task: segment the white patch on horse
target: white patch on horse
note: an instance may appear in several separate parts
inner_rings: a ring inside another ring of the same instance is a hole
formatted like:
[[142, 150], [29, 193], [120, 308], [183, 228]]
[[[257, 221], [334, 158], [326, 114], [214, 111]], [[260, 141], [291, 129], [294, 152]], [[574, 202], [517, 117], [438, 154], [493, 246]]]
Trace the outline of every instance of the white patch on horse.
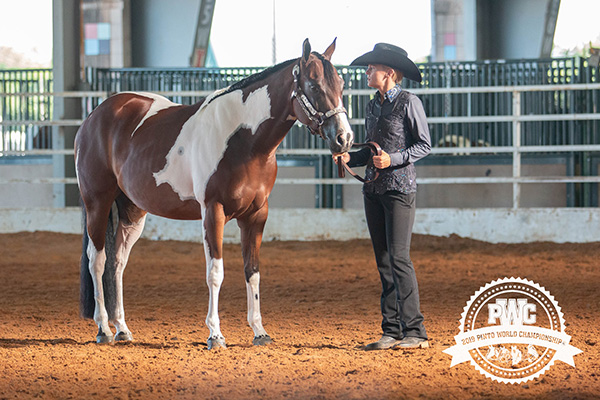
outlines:
[[262, 324], [262, 319], [260, 309], [260, 295], [259, 291], [260, 273], [256, 272], [250, 277], [248, 282], [246, 282], [247, 293], [248, 313], [247, 317], [249, 325], [253, 329], [255, 337], [265, 336], [267, 334]]
[[[346, 113], [340, 113], [335, 115], [338, 121], [338, 129], [342, 127], [344, 128], [344, 131], [348, 132], [352, 132], [352, 129], [349, 122], [348, 117]], [[338, 106], [338, 108], [343, 108], [344, 106], [342, 99], [340, 99]]]
[[112, 333], [109, 326], [108, 315], [105, 305], [104, 292], [102, 278], [105, 269], [106, 255], [104, 248], [100, 249], [96, 248], [92, 240], [89, 240], [88, 245], [86, 250], [89, 261], [88, 267], [91, 275], [94, 287], [94, 295], [95, 303], [94, 320], [99, 328], [99, 332], [109, 337], [112, 337]]
[[250, 129], [254, 135], [258, 128], [263, 122], [271, 117], [271, 105], [267, 85], [252, 92], [244, 103], [242, 90], [238, 90], [222, 95], [214, 101], [210, 101], [217, 93], [207, 99], [197, 112], [185, 122], [177, 139], [167, 155], [165, 167], [160, 171], [153, 174], [157, 186], [163, 183], [168, 183], [179, 196], [181, 200], [196, 199], [200, 204], [204, 205], [206, 185], [217, 167], [224, 154], [229, 138], [241, 128]]
[[[209, 338], [223, 338], [220, 328], [220, 319], [218, 313], [219, 294], [222, 283], [224, 279], [224, 267], [222, 259], [217, 259], [211, 258], [207, 263], [206, 275], [207, 285], [209, 289], [209, 303], [206, 324], [210, 332]], [[209, 247], [205, 243], [205, 248]]]
[[[210, 332], [209, 339], [224, 339], [220, 329], [220, 320], [218, 312], [219, 294], [224, 278], [224, 266], [223, 259], [213, 258], [207, 238], [207, 233], [203, 222], [202, 227], [202, 237], [206, 263], [206, 280], [209, 291], [209, 303], [207, 316], [205, 322]], [[206, 222], [206, 210], [202, 208], [202, 220]]]
[[146, 120], [156, 114], [160, 111], [178, 105], [177, 103], [174, 103], [162, 96], [153, 93], [143, 92], [123, 92], [126, 93], [130, 93], [149, 98], [153, 99], [153, 101], [150, 108], [136, 127], [131, 134], [132, 138], [135, 133], [143, 124]]
[[113, 323], [117, 329], [117, 334], [131, 337], [131, 333], [125, 321], [125, 316], [123, 298], [123, 274], [125, 269], [133, 246], [141, 236], [147, 215], [145, 215], [137, 221], [127, 224], [122, 220], [119, 221], [116, 234], [116, 258], [115, 262], [116, 266], [116, 312]]
[[77, 181], [78, 187], [81, 188], [79, 177], [79, 173], [78, 172], [79, 168], [78, 164], [79, 158], [80, 148], [77, 148], [76, 154], [75, 157], [75, 170]]

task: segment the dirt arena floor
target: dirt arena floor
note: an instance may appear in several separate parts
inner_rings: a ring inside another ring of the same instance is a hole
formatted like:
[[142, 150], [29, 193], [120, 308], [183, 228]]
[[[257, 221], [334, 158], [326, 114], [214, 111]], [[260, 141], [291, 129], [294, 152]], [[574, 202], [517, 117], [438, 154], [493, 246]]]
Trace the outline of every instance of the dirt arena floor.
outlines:
[[[223, 332], [228, 342], [228, 349], [215, 351], [206, 350], [207, 329], [204, 324], [208, 298], [202, 245], [194, 243], [141, 241], [135, 246], [125, 277], [126, 313], [136, 342], [122, 345], [98, 345], [94, 342], [97, 329], [91, 321], [78, 318], [80, 236], [48, 233], [0, 234], [0, 399], [107, 399], [282, 399], [423, 399], [506, 398], [573, 399], [598, 398], [600, 391], [600, 243], [571, 245], [544, 243], [520, 245], [494, 245], [455, 237], [443, 238], [414, 235], [412, 256], [420, 286], [422, 307], [432, 347], [420, 350], [365, 352], [361, 347], [380, 336], [379, 282], [369, 241], [332, 242], [271, 242], [262, 244], [261, 285], [263, 320], [275, 343], [267, 347], [252, 347], [252, 332], [246, 322], [246, 296], [240, 248], [236, 245], [225, 246], [225, 280], [221, 293], [220, 313]], [[441, 351], [453, 345], [463, 307], [476, 290], [492, 280], [512, 276], [530, 279], [549, 290], [562, 308], [573, 345], [584, 352], [575, 357], [576, 369], [558, 361], [541, 377], [517, 386], [490, 381], [466, 362], [450, 369], [451, 357]]]

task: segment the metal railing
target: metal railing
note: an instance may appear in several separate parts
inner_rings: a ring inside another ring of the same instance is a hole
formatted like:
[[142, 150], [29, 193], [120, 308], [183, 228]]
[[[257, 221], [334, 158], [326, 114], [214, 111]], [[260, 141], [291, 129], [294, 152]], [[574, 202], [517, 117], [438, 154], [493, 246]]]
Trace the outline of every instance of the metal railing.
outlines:
[[[600, 124], [597, 113], [600, 102], [600, 73], [598, 67], [588, 65], [587, 60], [578, 58], [429, 63], [419, 65], [424, 77], [422, 86], [406, 80], [404, 86], [421, 97], [428, 117], [433, 145], [432, 157], [428, 157], [425, 162], [451, 154], [479, 158], [492, 154], [509, 156], [513, 175], [499, 178], [488, 177], [420, 178], [420, 184], [477, 183], [513, 183], [513, 206], [518, 206], [521, 184], [545, 182], [568, 182], [597, 190], [597, 167]], [[168, 96], [174, 101], [186, 104], [195, 103], [202, 97], [262, 69], [261, 68], [198, 69], [186, 68], [164, 69], [89, 69], [84, 84], [90, 91], [52, 93], [51, 70], [0, 71], [0, 162], [10, 159], [24, 161], [32, 156], [60, 158], [73, 152], [67, 149], [52, 149], [51, 138], [59, 133], [59, 127], [78, 126], [97, 104], [112, 93], [125, 90], [150, 91]], [[334, 178], [335, 170], [324, 142], [295, 125], [281, 144], [278, 154], [282, 161], [317, 157], [320, 170], [316, 178], [297, 180], [278, 179], [278, 183], [297, 183], [323, 185], [356, 184]], [[343, 67], [337, 67], [346, 84], [344, 99], [357, 141], [364, 141], [364, 110], [374, 90], [367, 87], [363, 68]], [[532, 153], [565, 154], [574, 162], [573, 175], [553, 178], [523, 176], [521, 169], [522, 157]], [[82, 119], [58, 120], [51, 115], [53, 99], [59, 97], [81, 98]], [[38, 183], [73, 184], [76, 179], [58, 177], [30, 179]], [[20, 178], [0, 177], [0, 183], [25, 181]]]
[[[528, 122], [556, 121], [561, 122], [600, 121], [600, 113], [542, 114], [523, 114], [524, 102], [532, 93], [545, 92], [561, 92], [568, 91], [577, 92], [600, 91], [600, 83], [592, 84], [540, 85], [497, 87], [417, 89], [410, 90], [419, 96], [434, 95], [476, 95], [482, 93], [503, 93], [511, 96], [511, 113], [506, 115], [429, 117], [428, 123], [432, 126], [459, 124], [500, 123], [510, 124], [512, 133], [509, 145], [473, 147], [462, 146], [454, 147], [433, 147], [432, 154], [447, 154], [510, 154], [512, 158], [512, 177], [457, 177], [419, 178], [419, 184], [460, 184], [511, 183], [513, 188], [512, 207], [517, 209], [520, 205], [521, 185], [531, 183], [600, 183], [600, 176], [571, 176], [541, 177], [522, 176], [521, 165], [522, 154], [533, 153], [593, 153], [600, 152], [600, 142], [579, 144], [535, 145], [523, 143], [523, 138], [527, 136]], [[36, 96], [81, 98], [83, 104], [89, 104], [106, 98], [111, 92], [96, 91], [55, 93], [51, 92], [10, 94], [0, 93], [0, 99], [12, 96], [27, 98]], [[291, 179], [278, 179], [278, 184], [335, 185], [359, 184], [356, 180], [333, 178], [315, 178]], [[51, 178], [36, 178], [0, 177], [0, 184], [13, 183], [60, 184], [76, 184], [76, 178], [55, 177]], [[0, 122], [2, 126], [13, 125], [77, 126], [81, 124], [83, 120], [64, 120], [42, 121], [24, 119], [15, 121]], [[4, 155], [62, 155], [73, 154], [71, 149], [23, 149], [0, 152]], [[329, 157], [329, 150], [312, 148], [294, 149], [281, 147], [276, 154], [280, 156], [299, 156], [312, 155]], [[155, 92], [167, 96], [194, 97], [204, 96], [210, 92], [202, 91], [178, 92], [171, 91]], [[345, 102], [354, 96], [368, 96], [373, 90], [349, 89], [344, 92]], [[365, 125], [362, 119], [352, 118], [351, 123], [355, 129]]]
[[[0, 70], [0, 123], [0, 153], [4, 150], [29, 150], [35, 148], [51, 148], [51, 135], [47, 128], [43, 128], [42, 121], [48, 121], [52, 119], [52, 97], [40, 95], [43, 93], [52, 91], [52, 69], [17, 69], [15, 70]], [[18, 124], [19, 120], [35, 121], [35, 124]]]
[[[510, 145], [512, 140], [512, 122], [502, 120], [489, 122], [488, 115], [512, 115], [512, 97], [510, 92], [476, 91], [480, 88], [497, 87], [581, 84], [600, 82], [599, 70], [580, 57], [554, 59], [512, 60], [429, 63], [419, 64], [424, 80], [420, 85], [408, 80], [402, 83], [407, 89], [419, 93], [427, 115], [431, 118], [462, 117], [479, 117], [479, 122], [436, 124], [431, 125], [431, 137], [435, 147], [453, 147], [457, 140], [472, 146], [480, 145], [503, 146]], [[170, 99], [184, 104], [195, 103], [199, 98], [179, 96], [178, 93], [194, 90], [217, 90], [260, 70], [256, 68], [210, 68], [202, 69], [180, 68], [162, 69], [140, 68], [88, 70], [89, 89], [115, 92], [127, 90], [161, 92], [176, 92]], [[523, 145], [591, 144], [600, 142], [600, 124], [596, 121], [541, 120], [525, 122]], [[545, 90], [525, 93], [522, 104], [522, 115], [594, 113], [600, 105], [600, 90], [576, 91]], [[364, 68], [339, 66], [338, 71], [344, 80], [348, 95], [345, 100], [350, 119], [363, 121], [366, 105], [374, 91], [367, 86]], [[325, 145], [317, 138], [305, 135], [303, 130], [293, 128], [280, 145], [284, 149], [305, 148], [324, 149]], [[363, 125], [357, 124], [355, 132], [357, 141], [364, 141], [365, 133]], [[466, 91], [451, 92], [437, 89], [461, 88]]]
[[[600, 70], [581, 58], [562, 58], [555, 59], [511, 60], [429, 63], [419, 64], [424, 78], [422, 85], [407, 81], [403, 82], [405, 87], [420, 94], [427, 115], [431, 118], [472, 117], [468, 123], [431, 124], [431, 137], [435, 147], [453, 147], [458, 142], [473, 146], [510, 146], [512, 139], [512, 124], [507, 120], [490, 121], [487, 116], [512, 115], [512, 97], [510, 92], [502, 91], [492, 92], [478, 89], [490, 87], [539, 86], [599, 83]], [[172, 68], [164, 69], [148, 68], [88, 69], [83, 87], [95, 92], [143, 91], [162, 92], [176, 102], [184, 104], [195, 103], [205, 94], [224, 87], [261, 70], [257, 68]], [[52, 92], [51, 70], [0, 70], [0, 94], [14, 94], [16, 96], [0, 98], [0, 122], [30, 120], [51, 121], [52, 98], [41, 93]], [[524, 145], [592, 144], [600, 142], [600, 123], [595, 120], [572, 121], [566, 119], [525, 121], [522, 141]], [[600, 90], [575, 91], [565, 90], [526, 91], [522, 100], [522, 115], [543, 115], [596, 113], [600, 104]], [[4, 131], [0, 133], [0, 150], [17, 150], [50, 147], [39, 138], [49, 138], [49, 126], [40, 123], [36, 125], [3, 125]], [[366, 86], [364, 68], [339, 66], [338, 70], [352, 94], [346, 97], [346, 105], [351, 119], [363, 121], [366, 105], [374, 91]], [[302, 129], [293, 128], [280, 146], [285, 149], [304, 148], [323, 149], [325, 145], [317, 138], [306, 135]], [[84, 115], [98, 104], [99, 98], [89, 98], [83, 103]], [[364, 126], [357, 124], [355, 134], [358, 141], [364, 141]], [[18, 93], [37, 93], [26, 99]], [[451, 92], [437, 90], [450, 88], [464, 89]], [[197, 94], [181, 96], [182, 92]]]

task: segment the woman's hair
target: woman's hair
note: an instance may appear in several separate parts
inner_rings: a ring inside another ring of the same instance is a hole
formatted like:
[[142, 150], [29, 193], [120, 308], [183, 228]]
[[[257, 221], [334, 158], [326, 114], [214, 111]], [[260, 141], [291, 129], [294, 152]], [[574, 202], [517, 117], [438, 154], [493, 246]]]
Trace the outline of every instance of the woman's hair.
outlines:
[[402, 72], [398, 69], [393, 69], [393, 70], [395, 74], [395, 81], [396, 83], [400, 83], [402, 80], [404, 76], [403, 72]]

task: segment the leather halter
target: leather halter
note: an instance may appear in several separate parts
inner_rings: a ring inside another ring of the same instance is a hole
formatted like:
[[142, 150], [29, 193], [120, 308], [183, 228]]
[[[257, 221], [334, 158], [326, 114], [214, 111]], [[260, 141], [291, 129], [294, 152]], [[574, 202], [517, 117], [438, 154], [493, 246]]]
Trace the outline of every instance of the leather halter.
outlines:
[[[297, 63], [293, 68], [292, 72], [294, 79], [294, 88], [291, 97], [296, 99], [301, 108], [309, 120], [317, 125], [316, 129], [307, 124], [306, 126], [313, 135], [318, 134], [325, 140], [327, 140], [322, 130], [322, 126], [326, 120], [338, 114], [343, 113], [347, 114], [347, 110], [342, 106], [332, 109], [324, 113], [316, 110], [316, 109], [301, 89], [299, 79], [300, 67]], [[344, 167], [354, 177], [358, 180], [364, 183], [370, 183], [376, 180], [380, 173], [376, 170], [373, 179], [368, 180], [361, 177], [352, 170], [343, 160], [341, 156], [338, 159], [338, 176], [342, 179], [345, 175]], [[351, 147], [369, 147], [372, 153], [379, 156], [383, 153], [381, 147], [375, 142], [368, 142], [366, 143], [354, 143]]]
[[316, 109], [301, 89], [298, 77], [301, 69], [297, 63], [293, 68], [292, 72], [294, 79], [294, 89], [292, 93], [292, 98], [295, 98], [303, 111], [309, 120], [311, 122], [317, 125], [316, 129], [309, 125], [306, 125], [312, 134], [319, 134], [325, 141], [326, 139], [322, 130], [322, 126], [326, 120], [338, 114], [343, 113], [347, 114], [347, 110], [342, 106], [329, 110], [324, 113], [317, 110]]
[[[345, 173], [344, 168], [356, 179], [363, 183], [370, 183], [375, 181], [379, 177], [379, 173], [377, 169], [375, 169], [375, 175], [372, 179], [366, 180], [368, 179], [363, 178], [354, 172], [346, 163], [340, 155], [337, 161], [338, 171], [338, 175], [341, 179], [345, 177]], [[382, 150], [380, 146], [375, 142], [372, 141], [364, 143], [354, 143], [351, 147], [368, 147], [371, 151], [372, 155], [381, 156]], [[372, 160], [368, 162], [372, 164]]]

